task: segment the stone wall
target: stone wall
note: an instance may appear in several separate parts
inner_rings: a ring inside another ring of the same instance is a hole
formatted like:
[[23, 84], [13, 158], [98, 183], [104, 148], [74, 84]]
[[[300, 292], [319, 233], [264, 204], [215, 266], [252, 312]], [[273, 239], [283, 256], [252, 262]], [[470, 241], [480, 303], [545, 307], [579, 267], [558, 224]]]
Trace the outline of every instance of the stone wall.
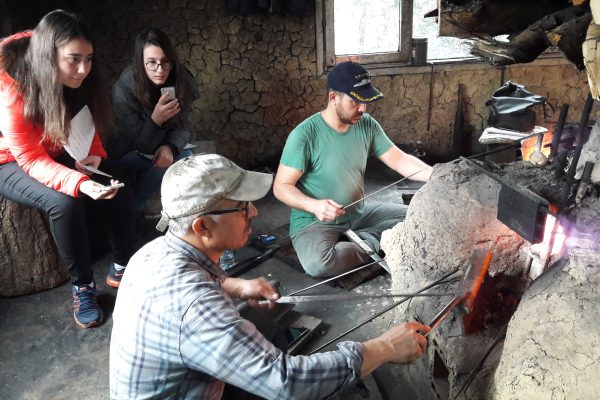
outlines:
[[[301, 15], [263, 15], [235, 16], [227, 13], [224, 0], [174, 0], [132, 1], [100, 0], [92, 2], [76, 2], [69, 0], [54, 0], [49, 3], [29, 0], [33, 9], [52, 7], [76, 8], [91, 19], [99, 40], [96, 51], [106, 70], [111, 85], [128, 63], [136, 34], [145, 27], [154, 26], [161, 28], [172, 38], [181, 59], [195, 75], [201, 84], [202, 98], [195, 103], [192, 115], [196, 140], [214, 140], [219, 152], [246, 166], [256, 166], [277, 163], [286, 138], [291, 129], [306, 117], [325, 106], [326, 79], [318, 75], [314, 8]], [[501, 70], [479, 63], [454, 66], [437, 65], [434, 70], [430, 122], [427, 130], [431, 75], [429, 67], [404, 67], [400, 74], [375, 76], [373, 82], [386, 94], [386, 99], [370, 107], [370, 111], [381, 123], [392, 139], [398, 143], [420, 140], [431, 160], [445, 159], [449, 151], [459, 82], [464, 85], [466, 131], [474, 133], [475, 140], [485, 125], [487, 111], [484, 104], [494, 89], [500, 86]], [[505, 70], [504, 77], [523, 84], [535, 93], [546, 95], [558, 108], [565, 101], [571, 105], [570, 120], [577, 121], [588, 91], [585, 73], [578, 73], [572, 65], [512, 66]]]

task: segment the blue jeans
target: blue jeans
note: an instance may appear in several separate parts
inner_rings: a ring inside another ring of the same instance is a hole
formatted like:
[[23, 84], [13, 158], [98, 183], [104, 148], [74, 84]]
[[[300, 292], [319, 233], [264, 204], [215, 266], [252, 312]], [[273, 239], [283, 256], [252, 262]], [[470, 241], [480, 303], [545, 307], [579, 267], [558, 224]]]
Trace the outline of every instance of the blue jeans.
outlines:
[[[136, 210], [141, 210], [149, 197], [154, 193], [160, 191], [161, 183], [167, 168], [157, 168], [152, 165], [152, 160], [148, 158], [136, 151], [132, 151], [115, 161], [126, 169], [130, 175], [134, 184], [134, 206]], [[174, 159], [174, 162], [192, 155], [191, 149], [181, 151]]]

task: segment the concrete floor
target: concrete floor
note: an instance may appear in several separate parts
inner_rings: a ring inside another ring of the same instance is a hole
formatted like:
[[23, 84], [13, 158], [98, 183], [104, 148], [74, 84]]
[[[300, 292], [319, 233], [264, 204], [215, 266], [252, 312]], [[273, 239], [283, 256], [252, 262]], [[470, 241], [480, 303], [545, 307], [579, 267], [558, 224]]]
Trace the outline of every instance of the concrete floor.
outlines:
[[[104, 281], [111, 257], [107, 255], [95, 263], [94, 270], [98, 286], [98, 300], [104, 312], [105, 321], [100, 327], [85, 330], [77, 327], [72, 318], [72, 302], [69, 282], [48, 291], [12, 298], [0, 298], [0, 399], [56, 399], [73, 398], [108, 399], [109, 370], [108, 366], [109, 346], [112, 323], [111, 314], [118, 291], [105, 285]], [[324, 322], [300, 352], [306, 354], [393, 303], [387, 299], [359, 302], [306, 303], [297, 305], [294, 310], [320, 319]], [[364, 384], [339, 397], [346, 400], [359, 399], [377, 399], [414, 398], [409, 387], [402, 383], [402, 366], [385, 365], [364, 381]], [[281, 281], [280, 293], [285, 294], [318, 282], [300, 271], [285, 255], [278, 254], [241, 276], [249, 278], [263, 276]], [[255, 233], [271, 233], [289, 223], [289, 209], [271, 195], [256, 203], [259, 213], [253, 227]], [[362, 341], [376, 336], [395, 323], [392, 312], [387, 312], [341, 339]], [[377, 163], [368, 168], [366, 195], [399, 179], [397, 175], [386, 171]], [[391, 289], [390, 275], [380, 275], [352, 290], [361, 293], [382, 293]], [[413, 182], [402, 182], [401, 186], [409, 189], [389, 188], [369, 200], [401, 202], [401, 193], [413, 193], [419, 185]], [[346, 293], [344, 289], [323, 285], [305, 294]], [[256, 249], [248, 247], [236, 253], [236, 261], [260, 253]], [[321, 351], [336, 348], [333, 343]]]

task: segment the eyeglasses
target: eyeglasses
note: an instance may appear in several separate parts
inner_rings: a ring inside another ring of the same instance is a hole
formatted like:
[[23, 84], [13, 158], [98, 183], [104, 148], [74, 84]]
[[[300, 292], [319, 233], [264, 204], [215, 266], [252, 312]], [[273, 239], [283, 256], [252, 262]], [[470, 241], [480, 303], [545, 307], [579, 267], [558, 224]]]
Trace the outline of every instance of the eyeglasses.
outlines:
[[153, 60], [152, 60], [145, 62], [146, 69], [150, 71], [157, 71], [160, 66], [164, 71], [169, 71], [172, 69], [173, 65], [171, 61], [164, 61], [161, 63], [159, 63]]
[[224, 214], [237, 212], [242, 211], [244, 211], [244, 216], [247, 220], [248, 218], [249, 211], [250, 206], [250, 202], [246, 201], [248, 202], [245, 202], [245, 207], [231, 208], [209, 211], [198, 214], [198, 216], [211, 215], [220, 215]]

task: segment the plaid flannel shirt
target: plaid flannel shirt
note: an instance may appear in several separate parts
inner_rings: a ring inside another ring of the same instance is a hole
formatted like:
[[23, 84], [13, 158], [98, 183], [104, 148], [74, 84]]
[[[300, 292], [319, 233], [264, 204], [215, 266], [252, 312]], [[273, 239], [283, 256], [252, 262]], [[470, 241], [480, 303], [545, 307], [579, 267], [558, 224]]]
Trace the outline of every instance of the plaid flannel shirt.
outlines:
[[110, 394], [112, 399], [220, 399], [226, 382], [268, 399], [312, 399], [323, 398], [358, 381], [363, 360], [363, 347], [361, 343], [345, 342], [338, 344], [338, 350], [309, 356], [288, 356], [263, 337], [252, 323], [240, 317], [231, 298], [220, 288], [219, 277], [225, 277], [224, 272], [207, 257], [189, 244], [168, 233], [146, 245], [132, 257], [120, 286], [115, 307], [110, 350]]

